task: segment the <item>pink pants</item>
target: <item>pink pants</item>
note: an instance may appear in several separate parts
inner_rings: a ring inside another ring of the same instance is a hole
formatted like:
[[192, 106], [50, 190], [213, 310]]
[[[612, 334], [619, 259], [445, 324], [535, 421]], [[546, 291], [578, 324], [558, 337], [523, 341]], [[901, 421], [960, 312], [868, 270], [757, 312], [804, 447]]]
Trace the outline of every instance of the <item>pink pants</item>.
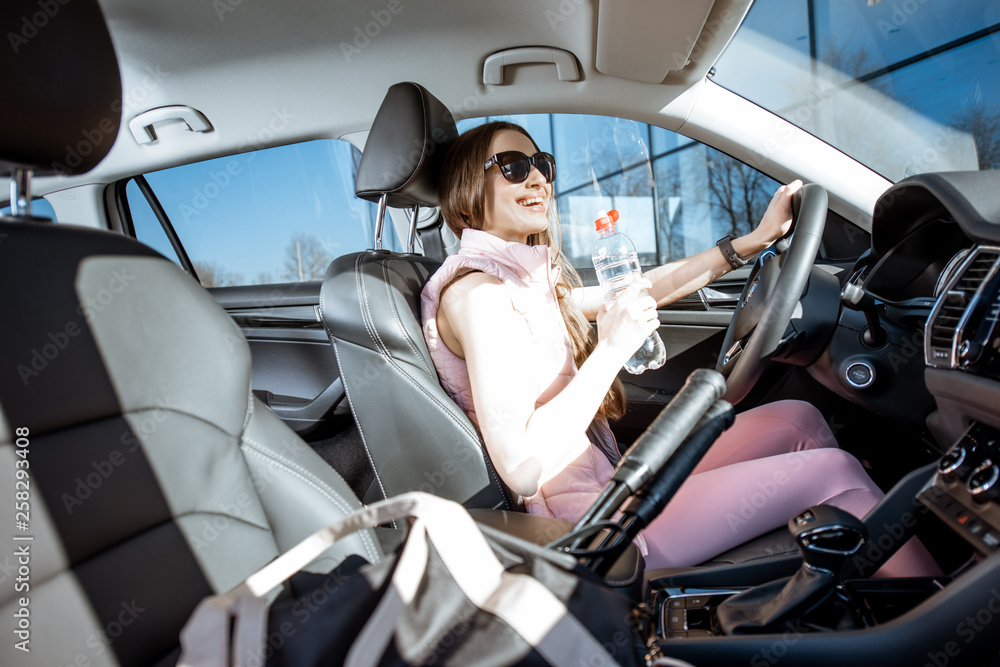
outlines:
[[[665, 509], [642, 533], [648, 548], [647, 569], [695, 565], [768, 532], [786, 525], [789, 519], [810, 506], [827, 503], [862, 518], [883, 496], [856, 458], [838, 448], [837, 443], [821, 413], [811, 404], [794, 399], [763, 405], [738, 415], [733, 426], [716, 441]], [[941, 573], [926, 550], [916, 539], [909, 540], [878, 572], [875, 576], [916, 576]]]

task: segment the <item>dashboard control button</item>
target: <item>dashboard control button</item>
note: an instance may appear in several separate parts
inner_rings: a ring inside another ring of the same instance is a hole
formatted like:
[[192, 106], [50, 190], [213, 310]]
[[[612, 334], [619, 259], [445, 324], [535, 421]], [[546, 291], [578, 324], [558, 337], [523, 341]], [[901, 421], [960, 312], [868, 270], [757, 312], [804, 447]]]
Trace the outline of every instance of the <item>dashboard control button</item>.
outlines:
[[997, 482], [1000, 477], [1000, 468], [989, 459], [987, 459], [980, 466], [975, 469], [969, 477], [966, 483], [966, 487], [970, 495], [976, 500], [982, 502], [996, 497], [998, 489]]
[[960, 444], [958, 444], [948, 451], [941, 459], [939, 463], [938, 470], [941, 474], [951, 479], [962, 479], [969, 470], [971, 466], [967, 463], [968, 458], [966, 448]]
[[874, 382], [875, 372], [873, 368], [868, 362], [862, 361], [858, 361], [850, 364], [845, 371], [845, 380], [851, 386], [857, 389], [862, 389], [868, 387]]
[[961, 342], [958, 348], [958, 358], [962, 366], [968, 366], [978, 360], [982, 353], [983, 347], [981, 344], [972, 342], [966, 339]]

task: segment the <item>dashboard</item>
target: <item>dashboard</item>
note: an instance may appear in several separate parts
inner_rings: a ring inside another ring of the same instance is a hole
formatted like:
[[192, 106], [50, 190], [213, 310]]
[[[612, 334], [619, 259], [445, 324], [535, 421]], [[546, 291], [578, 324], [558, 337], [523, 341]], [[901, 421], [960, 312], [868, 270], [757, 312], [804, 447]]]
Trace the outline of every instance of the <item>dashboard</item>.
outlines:
[[998, 171], [919, 175], [891, 187], [878, 202], [873, 223], [873, 252], [878, 258], [865, 279], [864, 290], [886, 303], [886, 308], [931, 304], [922, 329], [925, 383], [935, 402], [927, 421], [941, 450], [945, 450], [933, 482], [918, 495], [918, 500], [983, 556], [1000, 548], [1000, 401], [1000, 186]]

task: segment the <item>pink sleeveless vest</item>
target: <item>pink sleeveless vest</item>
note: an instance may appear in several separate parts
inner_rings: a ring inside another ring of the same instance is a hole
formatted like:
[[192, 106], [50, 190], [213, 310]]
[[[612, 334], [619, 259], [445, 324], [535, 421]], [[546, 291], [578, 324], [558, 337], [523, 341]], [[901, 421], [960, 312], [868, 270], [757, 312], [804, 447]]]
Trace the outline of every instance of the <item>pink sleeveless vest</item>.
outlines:
[[[522, 390], [536, 397], [535, 407], [543, 405], [561, 391], [576, 374], [570, 339], [558, 307], [555, 285], [559, 277], [559, 267], [553, 267], [549, 247], [507, 242], [487, 232], [465, 228], [462, 235], [460, 252], [448, 258], [429, 280], [422, 293], [422, 316], [424, 336], [443, 387], [478, 428], [479, 420], [474, 407], [466, 362], [450, 351], [440, 339], [436, 319], [441, 291], [458, 276], [469, 271], [480, 271], [499, 278], [506, 286], [514, 308], [523, 317], [523, 326], [510, 334], [527, 337], [531, 342], [529, 358], [518, 360], [524, 370]], [[567, 433], [564, 437], [581, 439], [592, 444], [581, 455], [525, 502], [528, 512], [576, 522], [609, 480], [614, 469], [604, 451], [615, 457], [617, 453], [614, 438], [604, 419], [595, 420], [586, 433]]]

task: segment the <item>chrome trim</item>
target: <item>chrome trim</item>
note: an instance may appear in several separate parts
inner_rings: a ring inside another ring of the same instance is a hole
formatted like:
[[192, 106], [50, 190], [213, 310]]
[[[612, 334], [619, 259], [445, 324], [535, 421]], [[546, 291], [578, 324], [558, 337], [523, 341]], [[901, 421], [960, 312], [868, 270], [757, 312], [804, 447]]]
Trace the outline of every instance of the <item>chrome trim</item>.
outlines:
[[[851, 386], [857, 389], [863, 389], [872, 385], [875, 378], [875, 371], [872, 365], [866, 361], [855, 361], [848, 365], [844, 372], [845, 381]], [[857, 383], [852, 380], [850, 376], [850, 369], [858, 365], [863, 366], [869, 370], [870, 375], [868, 381], [864, 383]]]
[[[958, 342], [972, 312], [978, 304], [983, 288], [996, 274], [1000, 265], [1000, 246], [978, 246], [965, 257], [956, 273], [952, 275], [944, 289], [938, 297], [924, 327], [924, 342], [925, 364], [930, 367], [943, 368], [957, 368]], [[932, 346], [932, 333], [935, 321], [939, 315], [950, 292], [980, 255], [986, 252], [994, 252], [999, 254], [965, 305], [961, 316], [952, 333], [950, 346], [947, 350]], [[948, 356], [935, 359], [934, 353], [937, 349]]]
[[727, 365], [733, 358], [743, 350], [742, 340], [737, 340], [725, 355], [723, 359], [723, 366]]
[[749, 287], [746, 295], [742, 300], [740, 304], [740, 309], [743, 309], [749, 302], [757, 288], [760, 280], [760, 276], [759, 275], [754, 278], [754, 280]]
[[989, 269], [966, 306], [962, 316], [957, 326], [953, 337], [952, 352], [952, 360], [953, 368], [958, 362], [958, 353], [959, 341], [964, 339], [964, 330], [967, 325], [970, 318], [981, 300], [983, 291], [989, 282], [995, 277], [1000, 266], [1000, 248], [991, 248], [981, 247], [972, 255], [974, 257], [984, 251], [990, 251], [997, 252], [998, 256], [994, 260], [992, 265]]
[[11, 216], [15, 217], [30, 216], [31, 200], [31, 180], [33, 172], [31, 169], [17, 168], [11, 176], [10, 187], [10, 200]]
[[417, 230], [417, 226], [420, 210], [420, 205], [417, 204], [413, 206], [409, 224], [407, 246], [407, 252], [411, 254], [415, 252], [415, 242]]
[[[818, 527], [798, 534], [797, 540], [802, 546], [805, 549], [819, 553], [847, 556], [853, 555], [865, 544], [865, 538], [854, 528], [839, 524], [833, 524]], [[859, 537], [857, 543], [851, 550], [842, 550], [817, 547], [803, 539], [821, 532], [825, 532], [837, 529], [855, 534]]]
[[[1000, 468], [989, 459], [986, 459], [982, 464], [972, 471], [965, 485], [968, 493], [974, 497], [977, 497], [987, 492], [995, 486], [1000, 476]], [[981, 472], [992, 468], [993, 472], [991, 476], [987, 481], [973, 489], [971, 483], [974, 477]]]
[[388, 193], [383, 193], [379, 199], [376, 220], [374, 241], [373, 245], [373, 249], [378, 250], [382, 250], [382, 239], [384, 222], [386, 210]]
[[[965, 446], [959, 445], [946, 452], [939, 463], [938, 470], [941, 474], [947, 475], [952, 473], [961, 467], [964, 463], [967, 457], [967, 452]], [[944, 457], [947, 457], [952, 451], [956, 451], [960, 453], [959, 458], [951, 464], [944, 466]]]

